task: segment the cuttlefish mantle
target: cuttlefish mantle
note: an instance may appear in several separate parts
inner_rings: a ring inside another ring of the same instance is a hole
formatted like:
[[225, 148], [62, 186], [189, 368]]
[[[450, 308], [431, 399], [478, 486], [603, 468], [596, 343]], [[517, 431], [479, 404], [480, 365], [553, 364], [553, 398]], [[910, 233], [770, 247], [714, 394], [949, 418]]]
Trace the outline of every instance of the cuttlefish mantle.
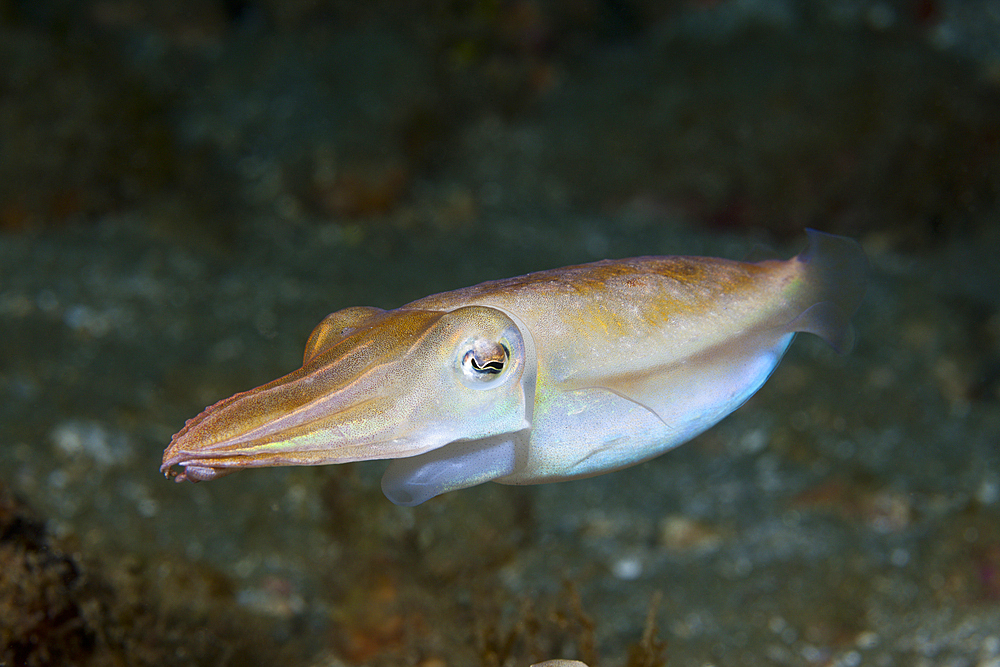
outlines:
[[381, 483], [386, 496], [396, 504], [415, 505], [441, 493], [486, 482], [529, 484], [575, 479], [620, 469], [660, 455], [703, 432], [744, 403], [769, 377], [798, 331], [816, 334], [840, 352], [851, 345], [850, 320], [864, 295], [868, 263], [859, 245], [849, 239], [809, 230], [809, 247], [795, 258], [751, 263], [700, 257], [647, 257], [604, 261], [529, 274], [426, 297], [391, 311], [358, 306], [329, 314], [308, 338], [302, 368], [260, 387], [220, 401], [186, 423], [165, 449], [161, 471], [179, 480], [204, 481], [250, 467], [333, 464], [378, 459], [392, 459]]

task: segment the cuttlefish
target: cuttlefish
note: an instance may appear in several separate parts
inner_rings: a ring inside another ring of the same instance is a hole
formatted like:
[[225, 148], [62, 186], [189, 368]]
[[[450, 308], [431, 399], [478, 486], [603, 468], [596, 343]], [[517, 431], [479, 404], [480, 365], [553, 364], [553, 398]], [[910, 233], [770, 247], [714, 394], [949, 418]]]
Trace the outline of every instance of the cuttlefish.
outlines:
[[391, 458], [381, 483], [385, 495], [394, 503], [414, 506], [442, 493], [491, 481], [519, 485], [577, 479], [625, 468], [657, 456], [697, 436], [743, 404], [770, 376], [798, 331], [816, 334], [840, 352], [851, 345], [850, 320], [864, 295], [868, 262], [854, 240], [810, 230], [808, 249], [793, 258], [750, 263], [715, 258], [667, 256], [609, 260], [528, 274], [425, 297], [394, 310], [353, 306], [330, 314], [315, 328], [306, 344], [302, 367], [267, 384], [220, 401], [186, 423], [165, 450], [161, 471], [179, 480], [206, 481], [250, 467], [333, 464]]

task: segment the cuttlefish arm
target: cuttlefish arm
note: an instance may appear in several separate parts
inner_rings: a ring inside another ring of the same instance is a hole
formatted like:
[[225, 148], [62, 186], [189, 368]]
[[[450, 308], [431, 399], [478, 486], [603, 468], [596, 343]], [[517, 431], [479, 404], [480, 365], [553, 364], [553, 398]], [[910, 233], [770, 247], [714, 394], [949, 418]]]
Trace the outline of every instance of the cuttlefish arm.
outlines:
[[815, 333], [840, 351], [851, 345], [850, 320], [865, 292], [867, 261], [857, 243], [845, 238], [809, 231], [809, 248], [791, 260], [750, 263], [698, 257], [650, 257], [599, 262], [486, 283], [421, 299], [393, 311], [355, 307], [333, 313], [317, 326], [307, 343], [302, 367], [284, 377], [211, 406], [184, 426], [165, 450], [162, 470], [180, 480], [204, 481], [247, 467], [328, 464], [392, 458], [381, 485], [392, 502], [413, 506], [443, 492], [486, 482], [528, 484], [579, 478], [619, 469], [653, 457], [694, 437], [737, 408], [767, 380], [797, 332]]

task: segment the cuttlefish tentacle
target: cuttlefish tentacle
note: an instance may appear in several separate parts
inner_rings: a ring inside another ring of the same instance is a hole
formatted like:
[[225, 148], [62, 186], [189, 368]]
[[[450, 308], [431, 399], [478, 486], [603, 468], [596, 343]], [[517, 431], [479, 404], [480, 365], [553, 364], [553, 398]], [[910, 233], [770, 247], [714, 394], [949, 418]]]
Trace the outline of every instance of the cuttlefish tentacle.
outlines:
[[207, 480], [247, 467], [326, 464], [375, 459], [393, 459], [381, 484], [387, 496], [397, 504], [415, 505], [443, 492], [482, 483], [529, 484], [580, 478], [625, 467], [658, 455], [694, 437], [737, 408], [766, 382], [798, 331], [818, 335], [840, 352], [850, 348], [853, 338], [849, 322], [864, 295], [868, 263], [856, 241], [810, 230], [807, 251], [789, 260], [751, 263], [701, 257], [649, 257], [604, 261], [491, 282], [423, 298], [398, 309], [348, 308], [327, 316], [309, 337], [301, 368], [270, 383], [216, 403], [184, 426], [166, 449], [161, 470], [180, 479]]

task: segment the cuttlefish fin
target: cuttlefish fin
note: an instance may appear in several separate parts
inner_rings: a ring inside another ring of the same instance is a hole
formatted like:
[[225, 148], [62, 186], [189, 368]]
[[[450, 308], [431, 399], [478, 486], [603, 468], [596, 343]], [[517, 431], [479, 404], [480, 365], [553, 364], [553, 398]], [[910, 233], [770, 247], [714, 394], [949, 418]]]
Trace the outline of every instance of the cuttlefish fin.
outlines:
[[851, 239], [808, 229], [809, 247], [794, 260], [805, 265], [802, 274], [804, 289], [800, 289], [789, 309], [793, 316], [785, 327], [788, 331], [811, 333], [820, 337], [839, 353], [847, 353], [853, 344], [854, 337], [850, 319], [857, 310], [864, 296], [869, 268], [868, 261], [859, 244]]

